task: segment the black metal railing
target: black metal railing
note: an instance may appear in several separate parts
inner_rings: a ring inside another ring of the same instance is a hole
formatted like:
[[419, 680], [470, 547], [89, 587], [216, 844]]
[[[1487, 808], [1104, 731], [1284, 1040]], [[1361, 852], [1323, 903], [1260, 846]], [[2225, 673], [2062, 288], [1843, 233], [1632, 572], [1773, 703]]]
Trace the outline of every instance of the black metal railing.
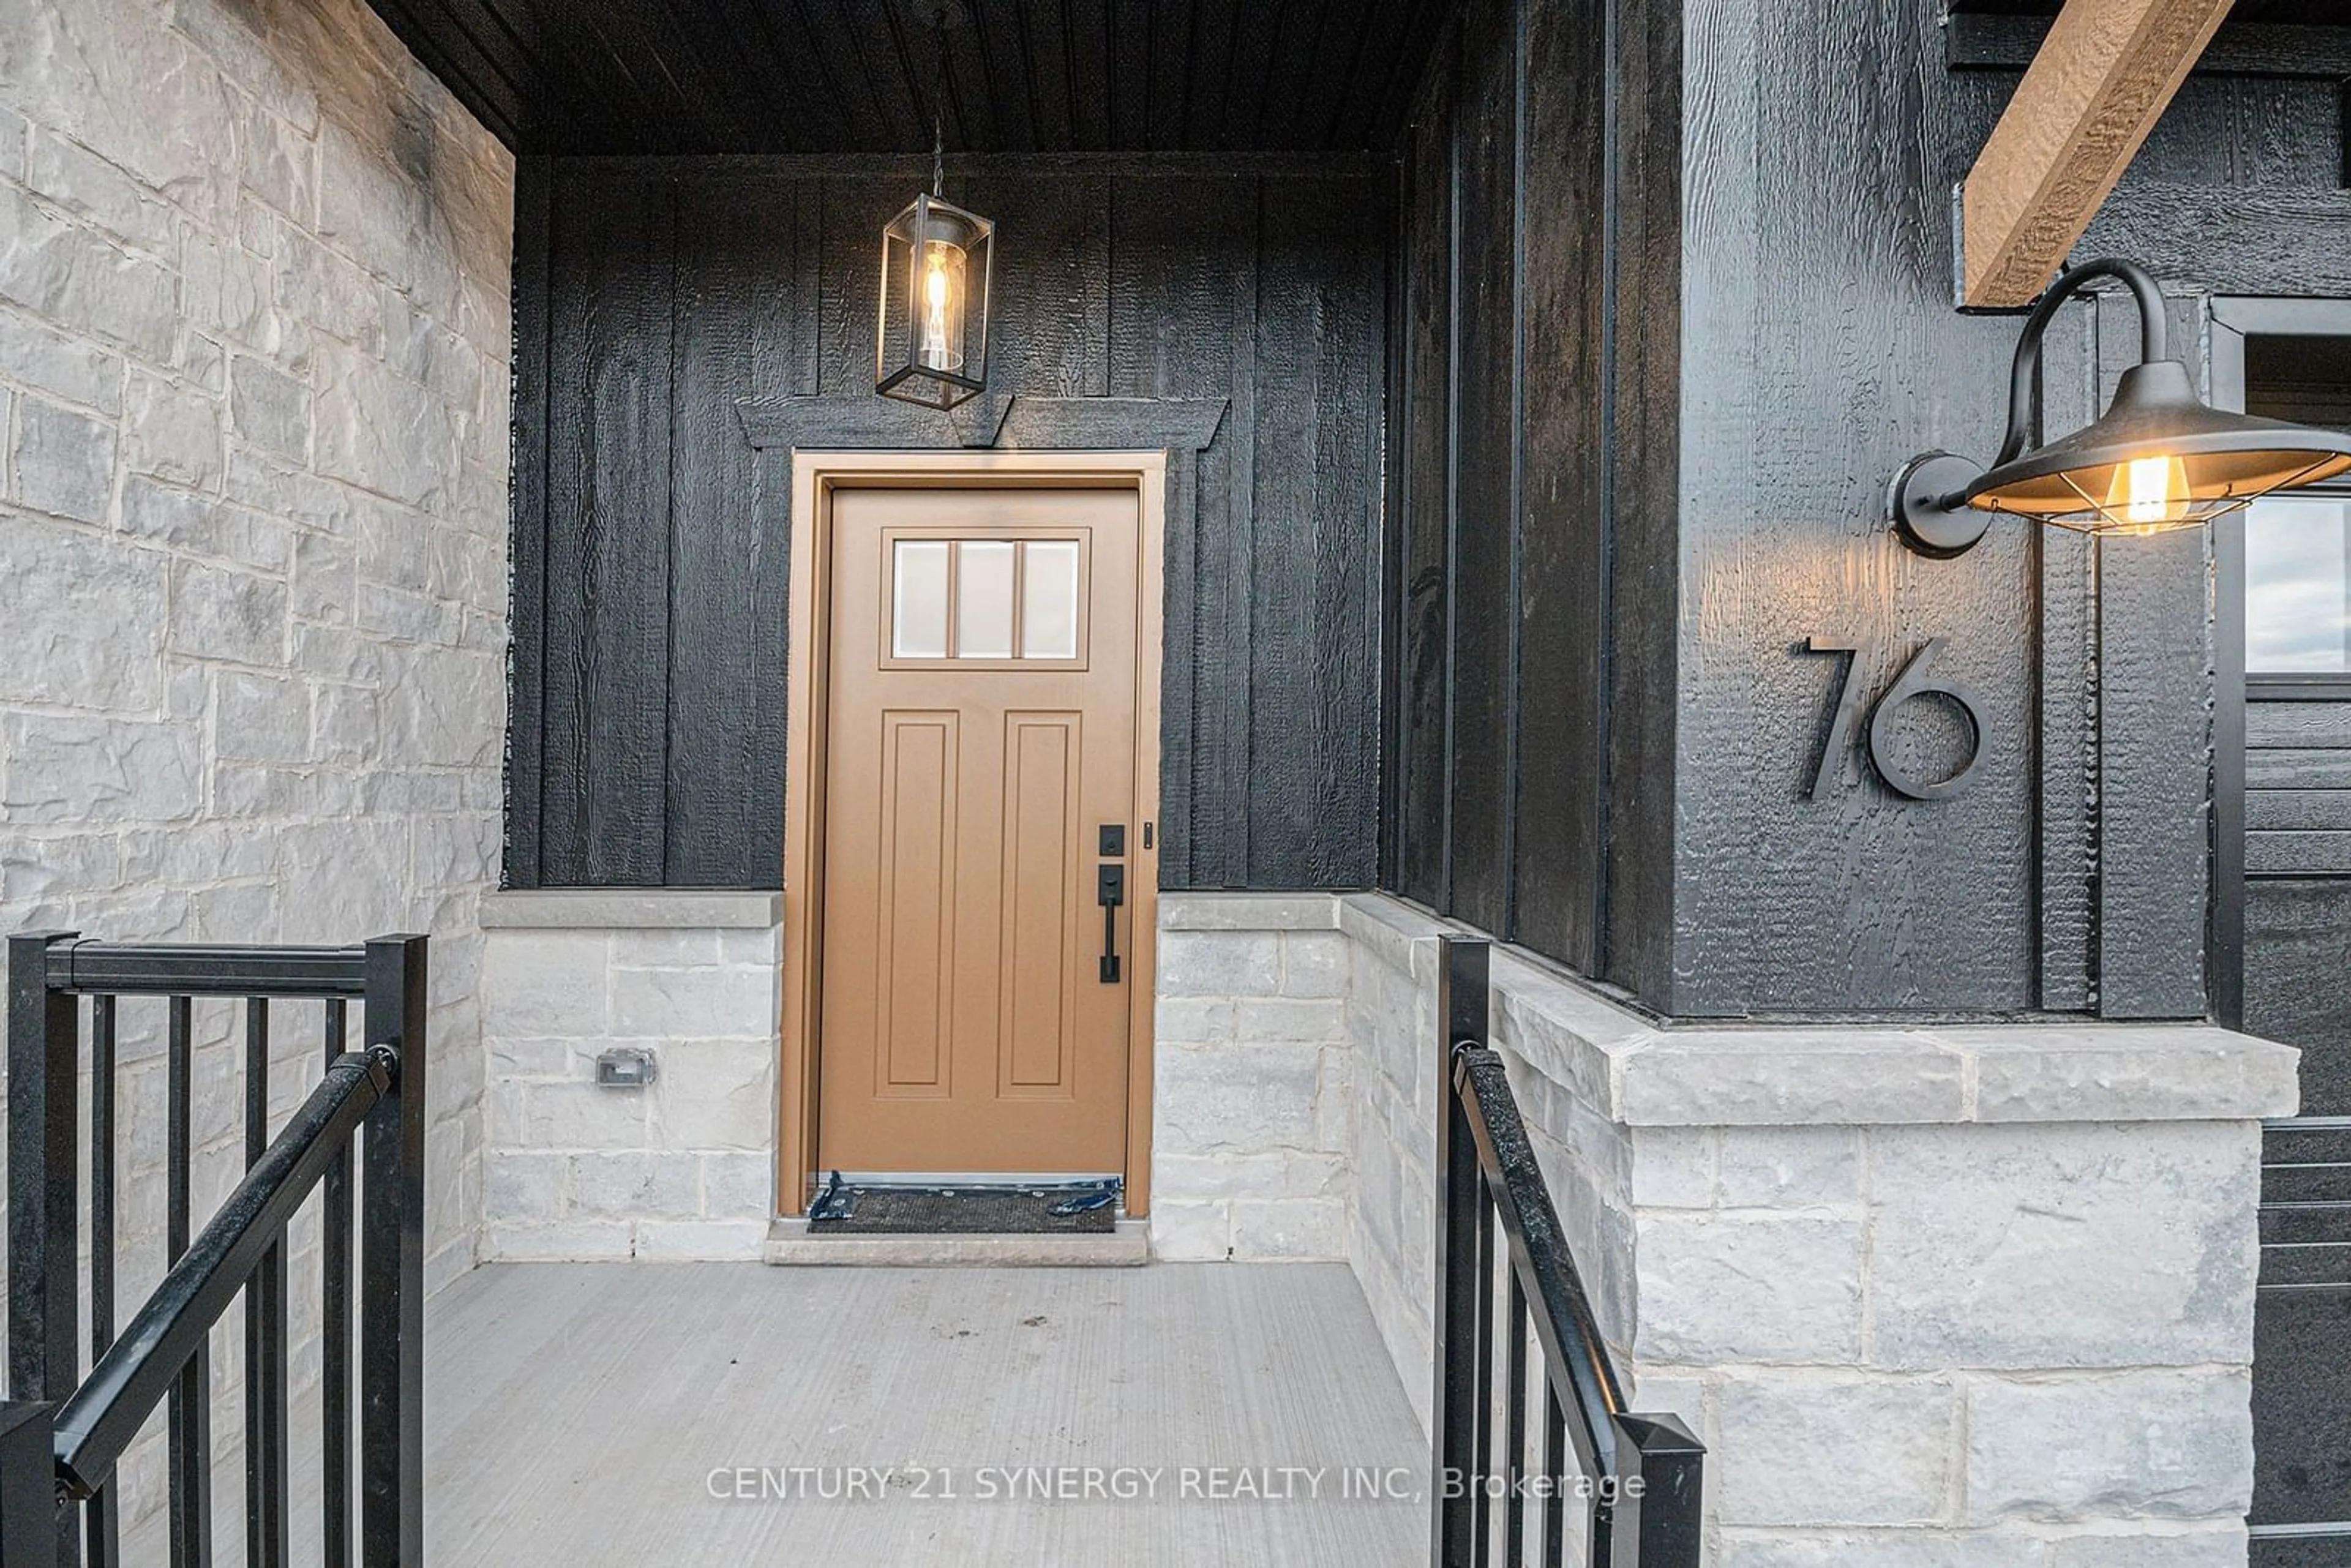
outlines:
[[[1438, 1011], [1447, 1086], [1440, 1115], [1436, 1263], [1437, 1428], [1433, 1561], [1438, 1568], [1577, 1563], [1594, 1568], [1696, 1568], [1700, 1557], [1703, 1447], [1677, 1416], [1631, 1415], [1498, 1055], [1487, 1047], [1489, 947], [1483, 940], [1443, 940]], [[1540, 1395], [1541, 1449], [1530, 1446], [1529, 1425]]]
[[[399, 935], [345, 948], [132, 946], [83, 942], [68, 932], [12, 937], [7, 951], [8, 1403], [0, 1406], [0, 1568], [117, 1568], [123, 1557], [116, 1465], [160, 1403], [166, 1410], [168, 1552], [172, 1568], [202, 1568], [214, 1559], [209, 1336], [241, 1291], [245, 1297], [245, 1560], [255, 1568], [290, 1563], [287, 1227], [315, 1190], [320, 1193], [319, 1547], [329, 1568], [418, 1564], [422, 1559], [422, 1401], [426, 937]], [[165, 1276], [118, 1333], [115, 1297], [120, 1165], [117, 1095], [125, 998], [159, 998], [164, 1036]], [[244, 1009], [244, 1176], [200, 1231], [191, 1237], [198, 998], [241, 998]], [[273, 1137], [269, 1127], [272, 1001], [319, 1000], [324, 1076]], [[89, 1229], [83, 1232], [79, 1169], [84, 1068], [88, 1071]], [[90, 1371], [81, 1375], [82, 1300], [88, 1300]], [[80, 998], [90, 998], [88, 1059], [84, 1060]], [[354, 1000], [366, 1048], [349, 1049]]]

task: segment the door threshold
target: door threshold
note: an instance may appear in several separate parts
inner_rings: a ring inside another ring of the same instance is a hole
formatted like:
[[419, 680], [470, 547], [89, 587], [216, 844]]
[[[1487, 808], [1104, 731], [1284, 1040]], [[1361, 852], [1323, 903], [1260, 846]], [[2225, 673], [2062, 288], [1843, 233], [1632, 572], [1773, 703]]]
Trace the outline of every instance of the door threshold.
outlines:
[[812, 1236], [805, 1216], [774, 1219], [763, 1251], [766, 1263], [780, 1266], [930, 1267], [1134, 1267], [1150, 1261], [1146, 1220], [1120, 1218], [1107, 1233], [882, 1233]]

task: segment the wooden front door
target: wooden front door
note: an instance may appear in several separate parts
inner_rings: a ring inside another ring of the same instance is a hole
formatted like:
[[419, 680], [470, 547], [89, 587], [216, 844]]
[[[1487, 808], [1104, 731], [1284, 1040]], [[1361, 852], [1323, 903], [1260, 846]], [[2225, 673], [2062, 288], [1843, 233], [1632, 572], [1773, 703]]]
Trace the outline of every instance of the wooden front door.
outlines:
[[833, 491], [819, 1037], [818, 1168], [865, 1173], [1118, 1174], [1124, 1166], [1132, 987], [1131, 876], [1142, 831], [1135, 807], [1138, 497], [1133, 489], [846, 488]]

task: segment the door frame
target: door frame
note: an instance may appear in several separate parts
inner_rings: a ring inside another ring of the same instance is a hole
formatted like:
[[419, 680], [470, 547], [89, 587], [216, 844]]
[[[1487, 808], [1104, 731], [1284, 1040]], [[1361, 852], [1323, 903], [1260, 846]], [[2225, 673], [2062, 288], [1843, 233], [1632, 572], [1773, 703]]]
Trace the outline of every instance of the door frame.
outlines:
[[[824, 819], [833, 560], [832, 496], [842, 488], [1057, 488], [1134, 491], [1138, 502], [1134, 821], [1158, 825], [1167, 457], [1165, 451], [800, 451], [793, 452], [790, 515], [782, 1004], [776, 1166], [778, 1210], [786, 1217], [804, 1214], [813, 1197], [818, 1130]], [[1148, 848], [1140, 831], [1129, 837], [1131, 972], [1123, 1169], [1126, 1213], [1138, 1218], [1148, 1212], [1160, 831], [1154, 830]]]

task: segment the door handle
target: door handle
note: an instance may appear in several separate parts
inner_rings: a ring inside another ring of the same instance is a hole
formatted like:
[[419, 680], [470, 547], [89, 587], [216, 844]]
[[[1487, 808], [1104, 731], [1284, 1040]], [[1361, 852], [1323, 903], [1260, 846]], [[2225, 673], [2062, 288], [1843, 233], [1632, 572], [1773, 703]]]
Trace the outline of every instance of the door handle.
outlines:
[[1117, 910], [1124, 903], [1125, 868], [1122, 865], [1103, 864], [1098, 867], [1097, 898], [1104, 912], [1102, 952], [1100, 958], [1099, 979], [1102, 984], [1117, 984], [1121, 978], [1121, 960], [1116, 949], [1116, 930]]

